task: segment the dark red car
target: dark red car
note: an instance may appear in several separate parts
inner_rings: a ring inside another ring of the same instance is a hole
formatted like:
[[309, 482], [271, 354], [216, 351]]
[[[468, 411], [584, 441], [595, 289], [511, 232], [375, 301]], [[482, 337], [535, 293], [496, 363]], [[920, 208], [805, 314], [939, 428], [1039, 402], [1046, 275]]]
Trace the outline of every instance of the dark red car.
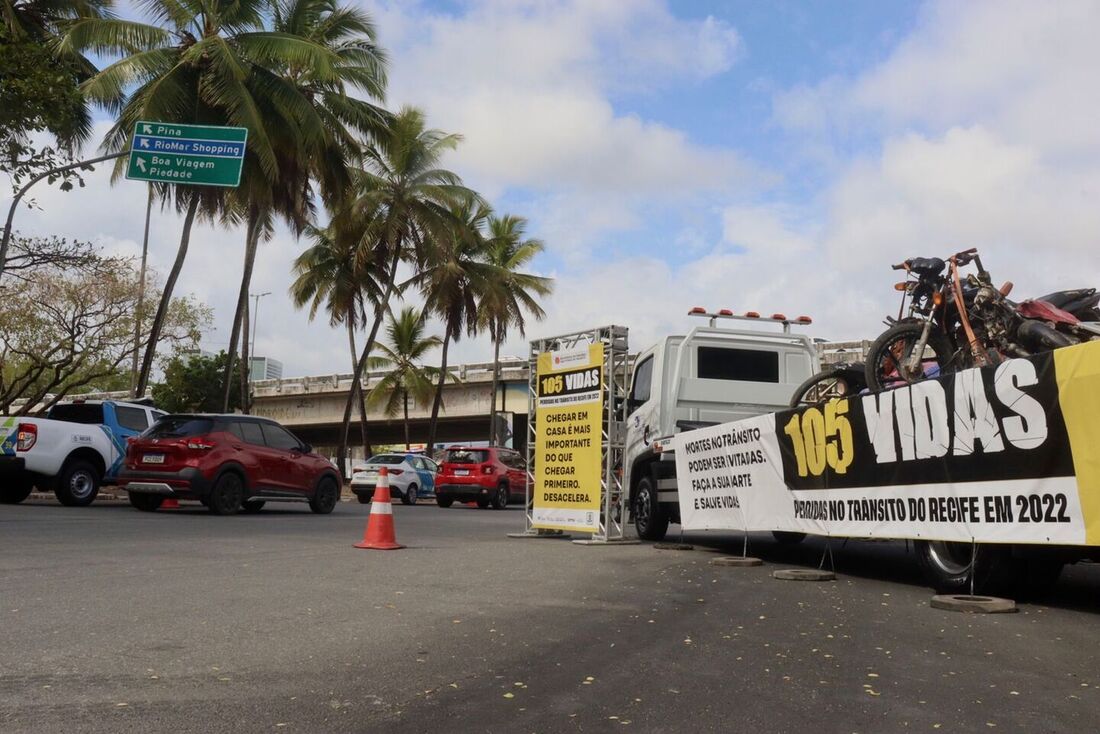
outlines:
[[456, 501], [464, 502], [475, 501], [482, 508], [504, 509], [511, 500], [520, 501], [524, 499], [527, 473], [525, 460], [515, 450], [499, 447], [448, 447], [439, 458], [440, 468], [435, 487], [437, 505], [448, 508]]
[[340, 495], [340, 478], [334, 465], [275, 421], [252, 416], [195, 414], [164, 416], [140, 436], [130, 439], [124, 465], [119, 474], [118, 485], [129, 493], [130, 503], [139, 510], [154, 511], [168, 498], [200, 500], [212, 513], [222, 515], [259, 511], [267, 501], [307, 501], [312, 511], [321, 514], [333, 512]]

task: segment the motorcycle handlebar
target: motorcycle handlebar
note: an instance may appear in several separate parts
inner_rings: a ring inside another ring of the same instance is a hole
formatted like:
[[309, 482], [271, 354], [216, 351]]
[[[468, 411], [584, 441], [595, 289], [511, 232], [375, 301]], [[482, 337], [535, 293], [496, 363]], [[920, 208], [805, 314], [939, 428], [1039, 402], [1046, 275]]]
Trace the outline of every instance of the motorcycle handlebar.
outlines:
[[972, 248], [956, 253], [953, 257], [959, 264], [964, 265], [974, 260], [977, 256], [977, 248]]
[[908, 262], [904, 262], [904, 263], [892, 265], [891, 268], [894, 270], [904, 270], [908, 268]]

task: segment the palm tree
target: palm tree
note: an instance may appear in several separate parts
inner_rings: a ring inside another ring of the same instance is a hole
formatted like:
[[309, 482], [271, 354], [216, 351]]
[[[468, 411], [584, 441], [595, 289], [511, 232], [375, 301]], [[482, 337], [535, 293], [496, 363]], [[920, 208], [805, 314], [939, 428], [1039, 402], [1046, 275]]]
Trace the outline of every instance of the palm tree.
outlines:
[[527, 222], [525, 218], [511, 215], [489, 218], [486, 259], [494, 271], [479, 305], [479, 317], [481, 326], [488, 331], [494, 346], [492, 396], [489, 439], [492, 444], [496, 439], [497, 392], [499, 381], [499, 356], [501, 344], [507, 337], [510, 328], [514, 328], [521, 337], [525, 335], [525, 312], [539, 321], [546, 315], [535, 297], [549, 295], [554, 287], [551, 279], [519, 271], [544, 249], [543, 243], [536, 239], [524, 239]]
[[[391, 312], [387, 325], [388, 344], [384, 343], [377, 345], [381, 355], [369, 358], [368, 363], [371, 369], [384, 369], [389, 371], [370, 391], [367, 401], [372, 407], [381, 406], [388, 417], [396, 416], [399, 410], [403, 411], [404, 430], [406, 450], [410, 448], [409, 397], [417, 404], [426, 406], [432, 397], [434, 381], [440, 371], [433, 367], [422, 365], [421, 361], [426, 354], [441, 345], [441, 340], [435, 336], [424, 336], [425, 325], [423, 312], [406, 305], [395, 319]], [[443, 373], [444, 379], [458, 380], [455, 376]]]
[[[473, 195], [456, 174], [439, 167], [441, 156], [459, 143], [460, 137], [427, 128], [421, 110], [405, 107], [395, 114], [375, 145], [365, 149], [365, 167], [355, 178], [356, 197], [332, 222], [338, 231], [346, 231], [362, 237], [362, 246], [371, 253], [369, 260], [377, 270], [386, 290], [374, 305], [371, 328], [353, 374], [353, 383], [359, 383], [390, 300], [397, 291], [396, 274], [401, 259], [408, 259], [418, 266], [427, 259], [427, 240], [443, 234], [447, 228], [449, 207]], [[347, 436], [355, 392], [349, 391], [342, 423], [340, 444], [337, 453], [337, 465], [342, 468], [347, 452]]]
[[70, 21], [84, 17], [106, 17], [112, 4], [111, 0], [0, 0], [0, 28], [9, 40], [18, 40], [27, 39], [42, 42], [52, 39]]
[[[263, 96], [263, 101], [279, 101], [281, 92], [307, 102], [290, 116], [293, 126], [271, 131], [279, 156], [279, 177], [273, 180], [254, 166], [249, 182], [239, 190], [253, 236], [246, 238], [245, 263], [230, 340], [229, 361], [225, 373], [224, 394], [228, 410], [229, 383], [238, 335], [247, 315], [250, 279], [258, 247], [257, 226], [276, 212], [282, 215], [298, 235], [311, 216], [312, 182], [317, 181], [323, 200], [334, 205], [346, 194], [351, 182], [351, 164], [361, 157], [361, 145], [355, 133], [371, 139], [382, 133], [388, 115], [380, 107], [348, 95], [349, 89], [357, 89], [380, 101], [385, 89], [385, 55], [375, 42], [375, 28], [363, 11], [339, 6], [332, 0], [276, 0], [272, 5], [272, 33], [303, 39], [328, 52], [330, 68], [290, 57], [264, 59], [270, 63], [254, 65], [250, 84], [275, 92]], [[242, 342], [242, 379], [247, 382], [248, 349], [247, 339]]]
[[432, 407], [428, 436], [428, 450], [433, 449], [447, 366], [449, 344], [460, 339], [464, 331], [472, 337], [478, 330], [478, 300], [488, 289], [493, 270], [485, 261], [486, 247], [483, 228], [491, 213], [488, 206], [472, 195], [451, 210], [451, 225], [444, 237], [435, 241], [425, 267], [411, 281], [418, 285], [426, 300], [426, 308], [444, 320], [444, 330], [441, 357], [441, 373]]
[[[366, 305], [377, 303], [383, 290], [370, 267], [364, 267], [358, 238], [337, 237], [334, 227], [320, 228], [309, 226], [306, 232], [314, 243], [296, 259], [294, 265], [295, 279], [290, 288], [292, 298], [299, 309], [309, 303], [309, 317], [312, 322], [321, 307], [328, 312], [330, 326], [343, 324], [347, 331], [353, 372], [359, 355], [355, 342], [355, 332], [366, 320]], [[366, 455], [370, 456], [371, 450], [368, 434], [365, 397], [356, 381], [350, 389], [358, 394], [362, 443]]]
[[[141, 5], [153, 23], [111, 18], [82, 18], [71, 23], [59, 45], [59, 53], [91, 53], [120, 57], [81, 85], [86, 98], [118, 116], [102, 144], [108, 153], [127, 149], [136, 122], [143, 119], [177, 123], [243, 126], [249, 131], [243, 182], [248, 198], [258, 190], [248, 182], [260, 178], [288, 182], [295, 179], [279, 165], [300, 159], [299, 146], [323, 136], [323, 128], [308, 98], [292, 84], [281, 81], [285, 68], [306, 67], [316, 79], [337, 85], [341, 60], [332, 50], [303, 37], [265, 30], [264, 23], [270, 13], [268, 0], [209, 1], [205, 0], [148, 0]], [[267, 221], [226, 198], [225, 191], [211, 187], [160, 186], [155, 190], [163, 201], [174, 199], [177, 209], [185, 212], [182, 238], [154, 320], [138, 380], [139, 393], [146, 387], [166, 309], [186, 256], [191, 228], [196, 215], [250, 219], [249, 241], [257, 241]], [[290, 138], [295, 144], [288, 150], [282, 143]]]

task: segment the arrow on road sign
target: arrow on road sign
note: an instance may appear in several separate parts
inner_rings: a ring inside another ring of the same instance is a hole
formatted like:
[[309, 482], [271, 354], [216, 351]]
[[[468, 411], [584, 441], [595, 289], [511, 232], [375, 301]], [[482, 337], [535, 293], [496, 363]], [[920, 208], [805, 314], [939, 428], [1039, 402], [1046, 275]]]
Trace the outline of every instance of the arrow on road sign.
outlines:
[[151, 134], [153, 131], [152, 125], [145, 124], [143, 125], [144, 129], [144, 133], [147, 134]]
[[137, 157], [135, 163], [142, 173], [146, 173], [146, 163], [143, 158]]
[[142, 138], [140, 142], [141, 147], [145, 148], [149, 148], [149, 142], [147, 138]]

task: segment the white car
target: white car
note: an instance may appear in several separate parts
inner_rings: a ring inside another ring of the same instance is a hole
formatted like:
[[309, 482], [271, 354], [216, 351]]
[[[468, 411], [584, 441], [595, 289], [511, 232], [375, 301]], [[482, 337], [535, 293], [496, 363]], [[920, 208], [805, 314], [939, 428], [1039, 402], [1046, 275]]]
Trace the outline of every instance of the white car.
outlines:
[[418, 497], [430, 497], [434, 495], [436, 477], [440, 468], [435, 462], [423, 456], [410, 453], [385, 453], [376, 455], [354, 468], [351, 481], [351, 489], [357, 496], [360, 503], [371, 503], [377, 482], [380, 468], [385, 466], [388, 470], [391, 492], [391, 496], [398, 495], [404, 504], [410, 505], [415, 503]]

